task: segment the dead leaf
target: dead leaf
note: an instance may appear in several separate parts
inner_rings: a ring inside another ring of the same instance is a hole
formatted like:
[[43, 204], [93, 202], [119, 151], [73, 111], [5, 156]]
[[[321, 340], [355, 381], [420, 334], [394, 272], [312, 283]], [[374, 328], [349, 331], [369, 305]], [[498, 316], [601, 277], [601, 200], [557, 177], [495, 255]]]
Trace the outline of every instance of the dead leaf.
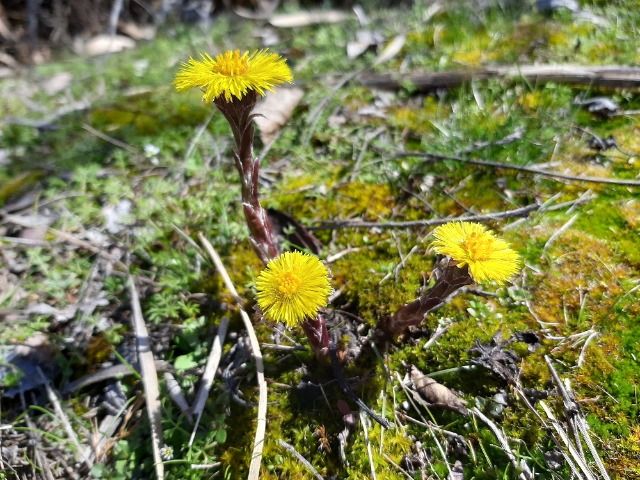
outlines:
[[71, 82], [73, 78], [72, 74], [68, 72], [61, 72], [51, 77], [47, 78], [42, 82], [41, 87], [47, 95], [54, 95], [61, 92], [70, 86]]
[[373, 65], [377, 66], [388, 61], [396, 56], [402, 49], [406, 41], [406, 34], [400, 34], [395, 37], [382, 51], [375, 60]]
[[156, 33], [156, 28], [152, 25], [139, 25], [133, 22], [120, 21], [118, 25], [119, 30], [123, 33], [135, 40], [151, 40], [155, 37]]
[[412, 366], [410, 370], [410, 376], [414, 387], [424, 399], [432, 406], [443, 408], [467, 415], [468, 411], [465, 405], [466, 402], [453, 393], [450, 389], [423, 374], [417, 367]]
[[281, 129], [290, 117], [302, 98], [304, 93], [302, 89], [296, 88], [280, 88], [277, 93], [269, 92], [259, 104], [255, 108], [254, 113], [260, 115], [255, 118], [256, 126], [257, 124], [262, 142], [267, 145], [277, 138]]
[[475, 356], [469, 360], [469, 364], [481, 366], [491, 371], [497, 377], [505, 382], [513, 384], [517, 383], [520, 373], [520, 368], [518, 364], [520, 360], [519, 356], [514, 352], [504, 348], [510, 343], [507, 341], [503, 341], [501, 332], [499, 330], [490, 341], [486, 343], [476, 340], [474, 345], [468, 352]]
[[269, 22], [272, 26], [280, 28], [295, 28], [308, 26], [316, 24], [334, 23], [338, 23], [352, 18], [353, 14], [338, 10], [317, 10], [313, 11], [307, 11], [298, 13], [275, 15], [270, 18]]
[[115, 53], [134, 48], [136, 44], [134, 40], [126, 36], [118, 35], [114, 35], [100, 34], [90, 39], [83, 45], [79, 46], [80, 53], [83, 53], [88, 56], [96, 56], [111, 53]]

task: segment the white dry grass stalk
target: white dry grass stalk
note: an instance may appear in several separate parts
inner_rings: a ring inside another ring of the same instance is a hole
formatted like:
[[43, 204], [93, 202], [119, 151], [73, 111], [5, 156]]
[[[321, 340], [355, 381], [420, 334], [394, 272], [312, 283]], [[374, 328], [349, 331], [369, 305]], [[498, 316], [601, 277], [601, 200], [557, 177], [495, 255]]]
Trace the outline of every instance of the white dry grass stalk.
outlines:
[[93, 463], [80, 443], [76, 434], [71, 425], [70, 421], [62, 408], [57, 394], [50, 385], [49, 379], [45, 376], [40, 367], [37, 367], [37, 371], [45, 387], [49, 400], [52, 404], [59, 420], [61, 421], [68, 436], [75, 448], [77, 461], [80, 456], [89, 468], [93, 467]]
[[550, 421], [552, 426], [555, 430], [562, 443], [568, 452], [570, 457], [575, 463], [572, 467], [572, 472], [577, 478], [581, 478], [578, 473], [575, 464], [579, 467], [579, 472], [581, 472], [586, 480], [596, 480], [585, 461], [577, 450], [568, 434], [564, 429], [563, 425], [555, 416], [551, 410], [542, 399], [539, 404]]
[[150, 346], [150, 341], [140, 305], [139, 297], [134, 282], [133, 277], [129, 276], [129, 282], [132, 311], [132, 320], [137, 342], [137, 353], [140, 366], [140, 373], [142, 378], [148, 417], [150, 422], [152, 446], [156, 476], [158, 480], [164, 480], [164, 466], [162, 462], [161, 449], [163, 445], [163, 435], [161, 422], [160, 401], [160, 392], [154, 358]]
[[[429, 432], [436, 445], [439, 452], [447, 468], [449, 476], [453, 477], [453, 471], [452, 471], [444, 449], [441, 443], [437, 437], [430, 423], [423, 417], [413, 399], [419, 400], [419, 393], [409, 389], [400, 376], [399, 372], [395, 372], [395, 374], [399, 384], [404, 391], [406, 398], [414, 409], [419, 415], [425, 425], [426, 425]], [[433, 466], [431, 466], [432, 470], [435, 473]]]
[[192, 411], [183, 393], [182, 389], [172, 373], [164, 371], [163, 376], [167, 393], [170, 398], [180, 409], [190, 423], [193, 423], [193, 416]]
[[20, 398], [25, 420], [28, 430], [27, 434], [30, 438], [34, 450], [35, 464], [31, 461], [32, 470], [32, 474], [31, 478], [35, 479], [38, 478], [36, 474], [36, 467], [39, 467], [43, 473], [45, 480], [55, 480], [45, 456], [42, 451], [41, 442], [38, 433], [40, 430], [36, 428], [35, 424], [32, 422], [24, 395], [24, 393], [21, 389], [20, 394]]
[[496, 424], [487, 417], [476, 407], [470, 410], [473, 414], [487, 425], [498, 441], [500, 447], [507, 456], [513, 467], [518, 471], [520, 471], [518, 478], [525, 480], [533, 480], [534, 478], [533, 474], [526, 463], [523, 458], [519, 462], [512, 450], [503, 431], [498, 428]]
[[362, 410], [360, 412], [360, 421], [363, 431], [364, 439], [367, 449], [368, 456], [370, 464], [371, 474], [371, 479], [376, 480], [376, 475], [371, 444], [369, 438], [367, 425], [368, 419], [366, 412]]
[[571, 227], [574, 222], [578, 219], [579, 215], [580, 214], [576, 213], [561, 227], [548, 239], [544, 246], [542, 250], [542, 254], [544, 255], [548, 249], [557, 239], [561, 235]]
[[382, 453], [383, 458], [389, 463], [393, 466], [409, 480], [413, 480], [413, 477], [405, 470], [399, 465], [392, 460], [386, 453]]
[[582, 449], [582, 440], [586, 444], [599, 471], [602, 479], [607, 480], [611, 480], [598, 453], [591, 439], [588, 431], [589, 427], [584, 416], [576, 401], [568, 381], [563, 382], [555, 369], [549, 356], [544, 356], [545, 360], [563, 400], [565, 412], [571, 426], [574, 431], [574, 444], [572, 444], [567, 433], [562, 431], [562, 425], [553, 415], [550, 409], [541, 401], [541, 405], [552, 422], [554, 427], [565, 443], [575, 461], [582, 467], [586, 467], [585, 475], [589, 478], [598, 478], [592, 471]]
[[208, 240], [200, 232], [199, 237], [200, 241], [209, 255], [229, 291], [237, 302], [240, 314], [248, 334], [255, 361], [259, 393], [257, 421], [257, 425], [248, 478], [250, 480], [259, 480], [261, 463], [266, 427], [267, 403], [267, 385], [264, 374], [264, 366], [259, 343], [254, 328], [248, 315], [242, 307], [240, 298], [217, 252]]
[[229, 317], [223, 317], [220, 321], [217, 333], [212, 345], [201, 381], [201, 385], [196, 396], [192, 409], [192, 413], [196, 416], [196, 420], [189, 442], [189, 446], [192, 445], [201, 419], [202, 413], [217, 371], [222, 355], [222, 348], [225, 340], [229, 322]]
[[307, 468], [312, 475], [318, 480], [323, 480], [323, 478], [311, 464], [311, 463], [306, 460], [300, 453], [296, 451], [294, 447], [283, 440], [279, 439], [279, 444], [293, 455], [295, 456], [298, 461]]

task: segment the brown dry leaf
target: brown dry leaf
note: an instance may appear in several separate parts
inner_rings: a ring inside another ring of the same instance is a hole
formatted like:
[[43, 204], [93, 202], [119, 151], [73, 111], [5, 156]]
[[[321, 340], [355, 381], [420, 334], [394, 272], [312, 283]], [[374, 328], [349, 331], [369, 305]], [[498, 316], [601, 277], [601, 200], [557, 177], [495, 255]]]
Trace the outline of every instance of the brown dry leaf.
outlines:
[[255, 108], [254, 113], [260, 115], [255, 118], [263, 144], [267, 145], [277, 138], [281, 129], [286, 123], [292, 114], [302, 98], [304, 93], [302, 89], [296, 88], [280, 88], [277, 93], [269, 92], [259, 104]]
[[467, 415], [468, 411], [465, 405], [466, 402], [453, 393], [450, 389], [430, 378], [426, 376], [418, 369], [412, 365], [410, 372], [410, 376], [414, 387], [425, 400], [433, 406], [448, 409], [462, 414]]
[[335, 23], [341, 22], [349, 19], [354, 16], [350, 13], [339, 10], [314, 10], [291, 14], [285, 14], [275, 15], [270, 18], [269, 22], [272, 26], [280, 28], [295, 28], [308, 26], [316, 24]]

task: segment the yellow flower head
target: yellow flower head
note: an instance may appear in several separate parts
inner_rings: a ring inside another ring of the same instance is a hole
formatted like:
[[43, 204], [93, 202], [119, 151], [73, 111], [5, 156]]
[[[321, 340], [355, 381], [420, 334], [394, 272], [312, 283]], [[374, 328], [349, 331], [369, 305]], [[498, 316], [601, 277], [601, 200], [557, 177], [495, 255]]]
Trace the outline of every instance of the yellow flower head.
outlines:
[[265, 318], [272, 321], [281, 321], [290, 327], [294, 327], [305, 319], [314, 317], [317, 313], [319, 308], [326, 305], [328, 297], [332, 290], [329, 281], [327, 269], [316, 256], [299, 252], [285, 252], [269, 262], [267, 266], [259, 275], [256, 281], [257, 297], [258, 304]]
[[508, 243], [498, 238], [481, 224], [468, 222], [450, 222], [435, 229], [433, 233], [436, 240], [431, 244], [435, 251], [439, 253], [450, 257], [457, 262], [460, 268], [468, 265], [469, 271], [474, 281], [481, 282], [492, 279], [502, 285], [518, 272], [520, 265], [518, 254], [510, 248]]
[[182, 67], [176, 75], [174, 85], [179, 92], [196, 87], [201, 88], [204, 92], [203, 100], [208, 104], [222, 95], [228, 103], [232, 100], [232, 96], [240, 99], [246, 95], [248, 91], [252, 90], [264, 97], [266, 90], [273, 91], [273, 87], [285, 82], [292, 83], [292, 74], [284, 59], [276, 54], [270, 53], [266, 50], [260, 50], [251, 54], [247, 51], [242, 54], [238, 50], [221, 53], [214, 59], [206, 53], [201, 54], [202, 61], [197, 61], [192, 58], [186, 63], [182, 62]]

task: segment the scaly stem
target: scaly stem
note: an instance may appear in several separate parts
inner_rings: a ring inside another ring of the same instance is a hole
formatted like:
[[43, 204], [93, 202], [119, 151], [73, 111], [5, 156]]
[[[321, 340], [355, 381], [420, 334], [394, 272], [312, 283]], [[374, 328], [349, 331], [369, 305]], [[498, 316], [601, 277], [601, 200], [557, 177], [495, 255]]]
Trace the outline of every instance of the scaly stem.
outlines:
[[[222, 96], [215, 99], [215, 105], [227, 120], [232, 130], [237, 149], [233, 153], [236, 167], [240, 175], [241, 181], [242, 203], [244, 215], [250, 232], [249, 239], [254, 250], [260, 259], [265, 265], [279, 254], [276, 244], [272, 226], [266, 211], [261, 205], [259, 199], [259, 160], [254, 156], [253, 151], [254, 130], [253, 121], [254, 116], [252, 112], [257, 100], [256, 91], [250, 91], [240, 99], [234, 98], [227, 102]], [[329, 351], [329, 339], [325, 319], [319, 313], [316, 318], [305, 320], [301, 325], [313, 350], [319, 358], [326, 357]]]
[[278, 255], [278, 251], [275, 241], [271, 224], [266, 212], [259, 202], [259, 159], [254, 157], [253, 152], [254, 126], [252, 121], [254, 116], [252, 112], [257, 98], [255, 91], [250, 91], [240, 99], [233, 98], [229, 103], [222, 96], [215, 100], [215, 104], [230, 124], [236, 144], [237, 149], [233, 153], [236, 166], [241, 178], [241, 184], [243, 211], [250, 233], [250, 241], [258, 257], [266, 264]]
[[444, 268], [441, 274], [436, 280], [435, 284], [428, 290], [426, 294], [413, 301], [406, 304], [398, 309], [393, 316], [385, 318], [381, 326], [384, 332], [391, 336], [395, 336], [399, 335], [410, 326], [419, 324], [429, 312], [442, 306], [447, 298], [458, 289], [464, 286], [474, 283], [468, 271], [467, 267], [460, 268], [453, 262], [449, 262]]

